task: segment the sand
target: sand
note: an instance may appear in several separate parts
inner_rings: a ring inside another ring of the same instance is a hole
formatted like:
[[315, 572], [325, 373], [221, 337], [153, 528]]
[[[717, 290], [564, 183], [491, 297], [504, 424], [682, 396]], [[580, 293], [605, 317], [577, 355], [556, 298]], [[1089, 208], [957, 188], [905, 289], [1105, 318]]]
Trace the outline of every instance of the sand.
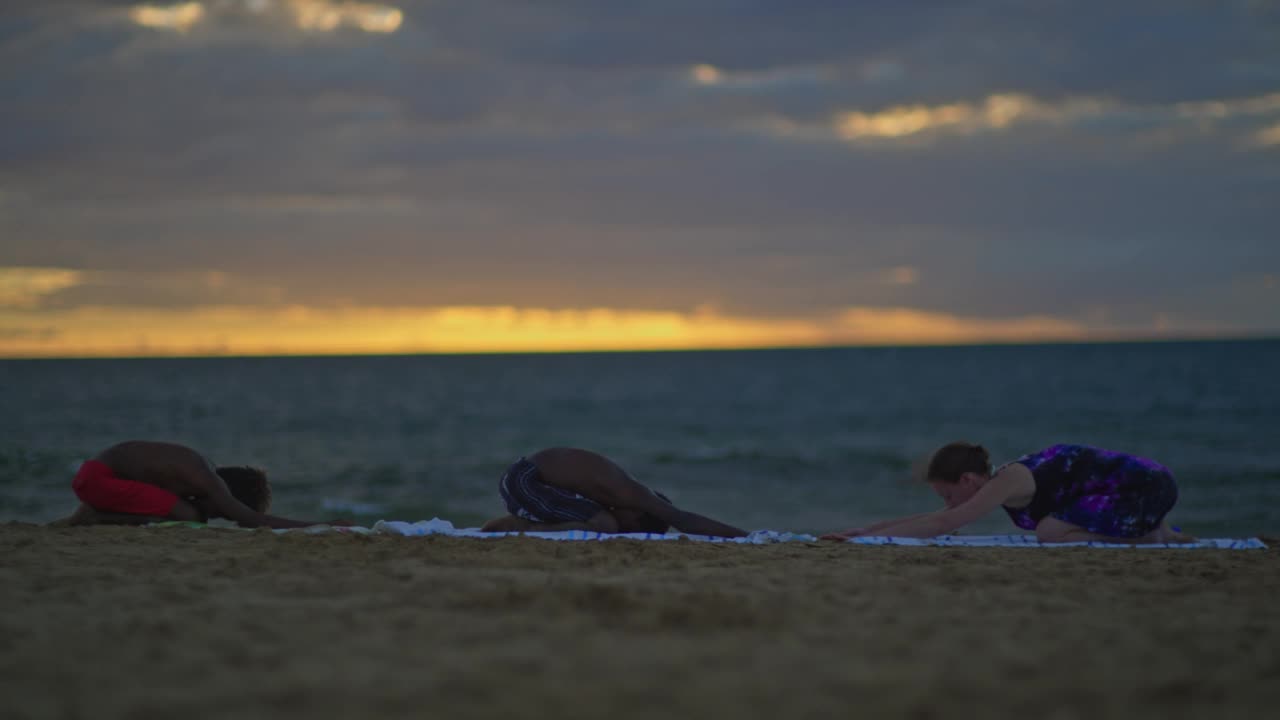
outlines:
[[372, 717], [756, 718], [903, 717], [1135, 718], [1274, 717], [1280, 698], [1280, 551], [910, 548], [798, 543], [760, 547], [623, 541], [563, 543], [525, 538], [498, 539], [368, 537], [186, 528], [52, 528], [10, 523], [0, 527], [0, 716], [7, 718], [289, 718]]

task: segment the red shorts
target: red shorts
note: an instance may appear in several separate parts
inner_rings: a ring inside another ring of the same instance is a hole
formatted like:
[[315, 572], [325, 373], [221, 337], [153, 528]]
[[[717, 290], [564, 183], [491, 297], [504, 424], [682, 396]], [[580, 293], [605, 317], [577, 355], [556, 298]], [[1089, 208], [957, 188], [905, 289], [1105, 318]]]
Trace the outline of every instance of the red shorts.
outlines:
[[101, 512], [118, 513], [162, 517], [167, 517], [179, 499], [176, 495], [153, 485], [116, 477], [109, 466], [99, 461], [89, 460], [80, 467], [72, 483], [73, 491], [82, 502]]

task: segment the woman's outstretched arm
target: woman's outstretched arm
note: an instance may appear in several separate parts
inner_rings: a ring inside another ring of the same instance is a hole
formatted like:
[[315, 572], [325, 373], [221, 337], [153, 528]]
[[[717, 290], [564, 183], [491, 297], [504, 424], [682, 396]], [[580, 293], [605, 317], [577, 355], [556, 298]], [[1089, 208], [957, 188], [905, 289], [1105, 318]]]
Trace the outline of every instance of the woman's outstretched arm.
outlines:
[[966, 525], [977, 520], [1015, 495], [1018, 488], [1025, 480], [1019, 472], [999, 472], [988, 481], [968, 500], [958, 506], [941, 509], [933, 512], [909, 516], [877, 524], [871, 529], [861, 529], [849, 535], [834, 533], [823, 538], [839, 540], [857, 536], [873, 534], [886, 536], [926, 538], [951, 533]]

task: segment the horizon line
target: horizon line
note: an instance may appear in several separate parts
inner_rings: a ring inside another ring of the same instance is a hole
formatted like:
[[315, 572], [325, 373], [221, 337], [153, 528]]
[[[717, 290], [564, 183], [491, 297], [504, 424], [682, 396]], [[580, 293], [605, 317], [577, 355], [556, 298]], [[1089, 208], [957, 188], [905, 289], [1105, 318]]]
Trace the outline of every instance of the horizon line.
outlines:
[[651, 347], [583, 349], [458, 350], [406, 350], [402, 352], [292, 352], [166, 353], [138, 354], [59, 354], [55, 355], [27, 354], [7, 355], [0, 353], [0, 361], [135, 360], [201, 359], [255, 359], [389, 357], [447, 357], [656, 354], [803, 351], [855, 349], [934, 349], [957, 348], [1167, 344], [1280, 342], [1280, 331], [1264, 334], [1195, 334], [1153, 337], [1106, 337], [1086, 338], [986, 340], [938, 342], [858, 343], [722, 346], [657, 348]]

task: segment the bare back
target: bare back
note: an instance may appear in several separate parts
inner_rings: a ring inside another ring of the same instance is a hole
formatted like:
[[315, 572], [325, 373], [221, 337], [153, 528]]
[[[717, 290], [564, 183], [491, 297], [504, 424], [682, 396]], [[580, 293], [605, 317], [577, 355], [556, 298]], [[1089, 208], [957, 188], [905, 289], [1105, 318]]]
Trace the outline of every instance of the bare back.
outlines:
[[562, 447], [543, 449], [528, 458], [538, 469], [545, 483], [576, 492], [588, 498], [601, 502], [609, 495], [611, 490], [625, 484], [637, 483], [625, 470], [603, 455], [582, 449]]
[[126, 441], [103, 450], [94, 459], [109, 466], [120, 478], [153, 485], [169, 491], [180, 497], [202, 497], [207, 493], [209, 476], [215, 475], [215, 469], [209, 461], [191, 448], [173, 443], [149, 441]]
[[602, 505], [615, 515], [625, 518], [632, 516], [619, 511], [636, 511], [650, 515], [683, 532], [730, 537], [746, 536], [746, 531], [694, 513], [682, 510], [656, 495], [651, 489], [637, 481], [618, 465], [600, 454], [581, 449], [560, 447], [542, 450], [527, 458], [537, 467], [543, 482], [581, 495]]

